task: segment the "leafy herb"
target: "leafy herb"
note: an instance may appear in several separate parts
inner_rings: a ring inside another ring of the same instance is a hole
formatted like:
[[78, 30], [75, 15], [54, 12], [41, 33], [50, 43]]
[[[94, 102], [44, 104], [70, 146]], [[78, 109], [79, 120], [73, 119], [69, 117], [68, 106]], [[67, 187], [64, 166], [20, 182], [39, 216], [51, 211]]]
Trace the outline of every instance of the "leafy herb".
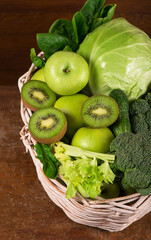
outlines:
[[[114, 155], [98, 153], [92, 152], [76, 147], [65, 144], [62, 142], [58, 142], [54, 144], [54, 154], [60, 163], [59, 169], [59, 173], [63, 178], [67, 185], [66, 198], [74, 197], [77, 191], [84, 197], [88, 197], [93, 198], [99, 195], [104, 182], [109, 183], [113, 183], [115, 176], [113, 172], [110, 167], [110, 162], [114, 162], [115, 157]], [[99, 161], [100, 158], [103, 161]]]
[[81, 11], [84, 17], [85, 17], [88, 24], [90, 26], [92, 22], [99, 14], [99, 13], [101, 10], [105, 2], [105, 0], [87, 0], [87, 1], [82, 8]]
[[51, 33], [39, 33], [41, 34], [37, 34], [37, 42], [39, 47], [44, 53], [45, 58], [47, 59], [54, 53], [63, 49], [67, 45], [75, 51], [77, 48], [77, 44], [73, 42], [68, 38], [65, 36], [63, 36]]
[[78, 13], [77, 11], [73, 17], [72, 21], [73, 29], [75, 33], [75, 40], [77, 43], [81, 43], [87, 34], [89, 29], [85, 19], [82, 13], [82, 12], [79, 11]]
[[94, 19], [90, 32], [92, 31], [103, 24], [109, 22], [112, 18], [114, 14], [116, 6], [116, 4], [109, 4], [111, 5], [106, 5], [102, 10], [99, 17], [95, 19]]
[[49, 33], [51, 33], [66, 37], [72, 40], [73, 42], [75, 38], [73, 29], [72, 22], [68, 20], [64, 19], [59, 19], [55, 21], [51, 26], [49, 30]]
[[45, 66], [45, 62], [42, 58], [37, 56], [34, 48], [32, 48], [31, 51], [30, 56], [31, 60], [37, 68], [43, 68]]
[[[45, 58], [48, 59], [51, 55], [57, 51], [63, 50], [66, 46], [67, 44], [73, 51], [77, 51], [81, 42], [83, 41], [87, 34], [93, 30], [97, 27], [111, 20], [113, 16], [115, 10], [116, 4], [114, 4], [108, 5], [103, 8], [103, 7], [105, 0], [87, 0], [87, 1], [84, 5], [81, 10], [75, 13], [71, 21], [63, 19], [59, 19], [54, 22], [51, 26], [49, 30], [49, 33], [38, 33], [37, 36], [37, 43], [39, 47], [44, 53]], [[35, 62], [34, 61], [35, 65], [37, 64], [36, 60]]]
[[52, 152], [52, 147], [47, 146], [49, 145], [37, 143], [34, 147], [37, 154], [36, 158], [37, 157], [40, 160], [43, 165], [43, 170], [45, 175], [49, 178], [56, 178], [56, 177], [58, 173], [58, 162], [55, 157], [52, 153], [51, 150]]

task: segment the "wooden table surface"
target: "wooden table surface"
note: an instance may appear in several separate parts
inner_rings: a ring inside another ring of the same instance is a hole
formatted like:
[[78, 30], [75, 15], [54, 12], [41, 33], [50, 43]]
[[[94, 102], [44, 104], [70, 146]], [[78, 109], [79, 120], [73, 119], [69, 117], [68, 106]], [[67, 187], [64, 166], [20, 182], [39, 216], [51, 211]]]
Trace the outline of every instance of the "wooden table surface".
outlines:
[[37, 177], [34, 165], [29, 154], [25, 152], [25, 148], [20, 140], [19, 133], [23, 125], [20, 115], [20, 97], [19, 92], [16, 86], [1, 86], [0, 89], [0, 184], [0, 240], [79, 240], [151, 240], [151, 212], [121, 232], [116, 233], [112, 233], [95, 228], [85, 226], [75, 223], [68, 218], [61, 209], [54, 204], [48, 197], [42, 187]]

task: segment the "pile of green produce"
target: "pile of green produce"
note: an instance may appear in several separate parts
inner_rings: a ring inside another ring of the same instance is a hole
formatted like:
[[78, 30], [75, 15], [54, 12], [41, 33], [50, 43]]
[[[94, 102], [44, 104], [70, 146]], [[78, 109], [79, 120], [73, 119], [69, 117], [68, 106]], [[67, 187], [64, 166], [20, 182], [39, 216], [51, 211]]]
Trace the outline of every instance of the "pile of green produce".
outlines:
[[60, 19], [53, 23], [48, 32], [37, 34], [37, 42], [39, 47], [44, 53], [44, 58], [37, 56], [34, 49], [31, 49], [31, 60], [38, 69], [28, 82], [23, 85], [21, 93], [22, 100], [25, 106], [33, 111], [29, 124], [29, 131], [37, 143], [34, 147], [38, 158], [43, 165], [43, 171], [48, 178], [56, 178], [60, 176], [67, 185], [66, 197], [70, 198], [75, 196], [78, 191], [83, 197], [92, 198], [99, 196], [106, 198], [113, 198], [136, 192], [146, 195], [151, 194], [151, 93], [149, 92], [151, 84], [151, 40], [144, 32], [130, 24], [125, 19], [119, 18], [112, 20], [116, 4], [111, 4], [103, 7], [105, 0], [88, 0], [80, 11], [73, 16], [72, 21]]

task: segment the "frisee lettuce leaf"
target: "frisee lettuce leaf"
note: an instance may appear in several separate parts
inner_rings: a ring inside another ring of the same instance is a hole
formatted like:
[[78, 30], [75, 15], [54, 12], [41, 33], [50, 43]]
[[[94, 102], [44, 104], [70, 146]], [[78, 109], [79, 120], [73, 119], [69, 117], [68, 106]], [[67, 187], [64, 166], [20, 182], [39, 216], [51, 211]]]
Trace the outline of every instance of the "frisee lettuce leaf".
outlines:
[[[60, 162], [59, 170], [58, 171], [67, 185], [66, 198], [70, 198], [75, 196], [78, 191], [83, 197], [87, 197], [94, 198], [101, 193], [101, 187], [104, 182], [109, 183], [113, 183], [115, 176], [110, 167], [109, 162], [113, 162], [115, 158], [115, 155], [97, 153], [84, 150], [80, 148], [65, 144], [62, 142], [58, 142], [53, 145], [55, 158]], [[98, 159], [102, 159], [101, 164], [99, 163]]]
[[[115, 155], [97, 153], [88, 151], [69, 145], [65, 144], [62, 142], [57, 142], [50, 146], [43, 144], [37, 143], [34, 147], [37, 154], [37, 158], [40, 160], [43, 165], [43, 170], [45, 175], [50, 178], [56, 178], [58, 174], [62, 177], [64, 181], [67, 185], [66, 198], [70, 198], [75, 196], [78, 191], [83, 197], [94, 198], [99, 195], [100, 195], [101, 191], [101, 187], [104, 182], [109, 183], [113, 183], [115, 176], [110, 167], [109, 162], [113, 162], [115, 158]], [[101, 162], [97, 160], [102, 160]]]
[[67, 185], [66, 198], [70, 198], [75, 196], [78, 190], [82, 196], [85, 197], [95, 198], [96, 196], [100, 195], [101, 191], [101, 187], [103, 184], [103, 182], [109, 183], [113, 183], [115, 176], [111, 169], [110, 168], [109, 164], [107, 161], [103, 163], [99, 166], [98, 165], [97, 159], [94, 157], [93, 159], [87, 158], [88, 159], [79, 158], [75, 159], [77, 160], [65, 159], [61, 161], [61, 165], [59, 168], [59, 175], [61, 175], [63, 179], [66, 183]]

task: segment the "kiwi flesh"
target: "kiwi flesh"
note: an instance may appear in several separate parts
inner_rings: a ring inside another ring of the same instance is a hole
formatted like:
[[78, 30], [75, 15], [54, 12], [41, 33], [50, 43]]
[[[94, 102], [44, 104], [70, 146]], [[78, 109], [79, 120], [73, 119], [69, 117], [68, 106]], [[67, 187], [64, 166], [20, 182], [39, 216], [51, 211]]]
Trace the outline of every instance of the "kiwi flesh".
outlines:
[[85, 124], [91, 127], [97, 128], [106, 127], [114, 123], [116, 120], [118, 116], [119, 112], [118, 105], [115, 100], [111, 97], [102, 95], [97, 95], [95, 96], [89, 97], [89, 99], [85, 101], [82, 107], [81, 112], [82, 117]]
[[21, 94], [22, 100], [25, 106], [33, 111], [44, 108], [53, 106], [56, 100], [56, 94], [49, 88], [47, 84], [41, 81], [37, 80], [33, 80], [31, 81], [27, 81], [23, 86], [21, 90]]
[[30, 119], [29, 124], [29, 130], [31, 134], [31, 135], [37, 142], [41, 143], [50, 144], [54, 142], [56, 142], [63, 138], [67, 129], [67, 121], [65, 116], [63, 112], [53, 107], [48, 107], [50, 108], [40, 109], [33, 113], [33, 114]]

